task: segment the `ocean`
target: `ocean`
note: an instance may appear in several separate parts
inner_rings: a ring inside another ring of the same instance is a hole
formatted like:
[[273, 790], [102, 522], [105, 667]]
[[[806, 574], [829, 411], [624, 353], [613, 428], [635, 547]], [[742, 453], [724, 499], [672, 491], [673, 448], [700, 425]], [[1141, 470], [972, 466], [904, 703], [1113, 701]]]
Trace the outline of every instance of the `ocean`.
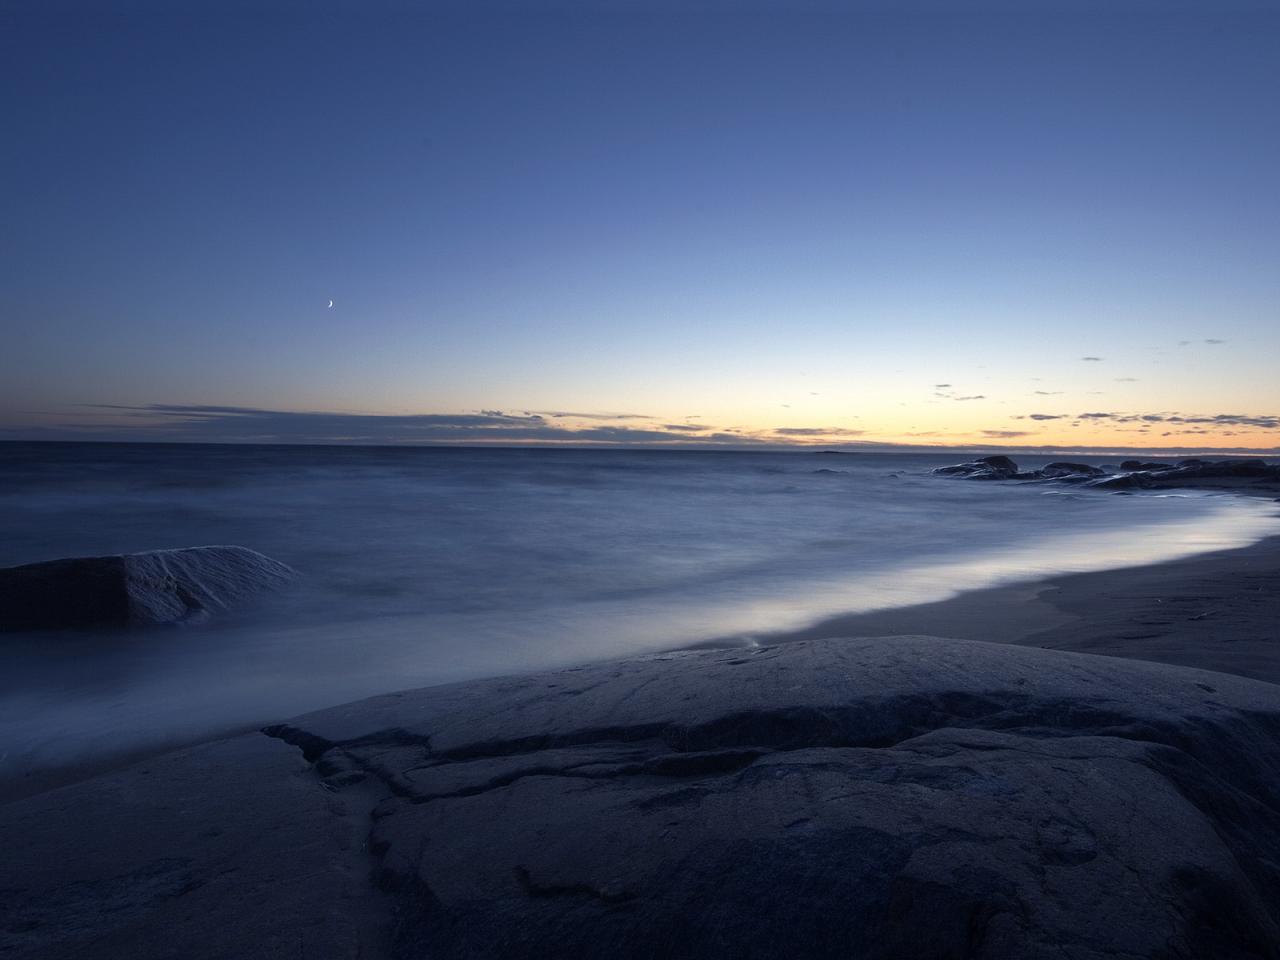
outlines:
[[[208, 544], [248, 546], [297, 568], [302, 577], [282, 593], [260, 596], [206, 623], [126, 632], [0, 634], [0, 784], [60, 765], [89, 762], [274, 721], [303, 711], [390, 690], [553, 667], [708, 642], [748, 644], [837, 615], [945, 599], [963, 591], [1063, 573], [1125, 567], [1249, 544], [1280, 530], [1272, 504], [1221, 493], [1119, 495], [1059, 485], [969, 482], [930, 476], [931, 468], [966, 458], [955, 454], [583, 449], [383, 448], [283, 446], [0, 443], [0, 565]], [[1018, 457], [1031, 468], [1062, 457]]]

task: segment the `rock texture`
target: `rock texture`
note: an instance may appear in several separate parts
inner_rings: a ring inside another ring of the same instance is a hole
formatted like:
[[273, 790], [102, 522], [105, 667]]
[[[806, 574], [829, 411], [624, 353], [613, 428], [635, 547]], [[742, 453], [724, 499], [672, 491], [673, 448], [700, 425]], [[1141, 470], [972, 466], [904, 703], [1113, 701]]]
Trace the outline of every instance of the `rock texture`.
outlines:
[[367, 802], [353, 804], [320, 787], [312, 771], [294, 748], [255, 734], [175, 752], [99, 778], [0, 806], [0, 958], [51, 960], [366, 960], [384, 956], [392, 919], [386, 898], [368, 883], [368, 856], [362, 846], [367, 828]]
[[296, 576], [291, 568], [250, 549], [237, 546], [206, 546], [181, 549], [98, 557], [72, 558], [0, 569], [0, 631], [134, 626], [180, 622], [201, 618], [249, 594], [281, 585]]
[[953, 476], [964, 479], [985, 480], [1001, 480], [1019, 478], [1019, 471], [1015, 462], [1006, 456], [989, 456], [959, 464], [935, 468], [934, 474]]
[[[335, 873], [352, 851], [324, 846], [335, 816], [367, 820], [366, 868], [386, 905], [383, 939], [345, 934], [344, 949], [314, 955], [415, 957], [1270, 958], [1280, 956], [1280, 686], [1192, 669], [968, 641], [896, 637], [788, 643], [754, 650], [670, 654], [527, 677], [459, 684], [381, 697], [311, 715], [264, 730], [313, 765], [310, 794], [288, 762], [274, 775], [256, 753], [249, 785], [236, 754], [268, 741], [257, 735], [210, 746], [218, 755], [115, 776], [108, 790], [93, 781], [0, 809], [8, 863], [0, 910], [0, 957], [255, 955], [251, 943], [314, 935], [333, 914]], [[101, 829], [114, 818], [136, 818], [139, 801], [180, 807], [191, 834], [166, 835], [160, 844]], [[181, 915], [226, 917], [228, 897], [251, 902], [246, 928], [204, 926], [203, 945], [174, 947], [168, 931]], [[81, 876], [116, 853], [113, 869], [136, 877], [180, 869], [182, 884], [93, 893]], [[279, 929], [239, 884], [273, 878], [256, 896], [281, 899]], [[243, 824], [221, 843], [200, 832], [211, 815]], [[246, 846], [247, 823], [280, 823], [279, 835], [258, 828]], [[212, 777], [206, 797], [193, 792], [194, 771]], [[94, 811], [89, 826], [71, 818], [77, 804]], [[299, 876], [318, 871], [314, 895]], [[239, 791], [244, 801], [216, 814]]]
[[991, 456], [959, 464], [935, 468], [933, 474], [964, 479], [990, 480], [1052, 481], [1113, 490], [1156, 489], [1192, 486], [1220, 486], [1269, 492], [1280, 488], [1280, 465], [1272, 465], [1255, 458], [1218, 461], [1191, 459], [1169, 462], [1125, 460], [1120, 465], [1119, 472], [1082, 463], [1056, 462], [1034, 471], [1021, 471], [1013, 460], [1005, 456]]
[[1070, 462], [1055, 462], [1047, 465], [1038, 472], [1039, 476], [1046, 479], [1081, 478], [1086, 478], [1098, 477], [1106, 475], [1106, 471], [1099, 467], [1095, 467], [1087, 464]]

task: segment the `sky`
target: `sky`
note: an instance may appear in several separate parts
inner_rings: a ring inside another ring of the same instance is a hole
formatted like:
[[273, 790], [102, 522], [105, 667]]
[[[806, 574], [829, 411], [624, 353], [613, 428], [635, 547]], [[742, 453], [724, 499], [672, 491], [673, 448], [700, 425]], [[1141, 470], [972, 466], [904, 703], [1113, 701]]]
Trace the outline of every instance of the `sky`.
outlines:
[[0, 0], [0, 333], [0, 439], [841, 445], [897, 444], [1280, 450], [1280, 109], [1280, 2], [966, 2], [389, 2]]

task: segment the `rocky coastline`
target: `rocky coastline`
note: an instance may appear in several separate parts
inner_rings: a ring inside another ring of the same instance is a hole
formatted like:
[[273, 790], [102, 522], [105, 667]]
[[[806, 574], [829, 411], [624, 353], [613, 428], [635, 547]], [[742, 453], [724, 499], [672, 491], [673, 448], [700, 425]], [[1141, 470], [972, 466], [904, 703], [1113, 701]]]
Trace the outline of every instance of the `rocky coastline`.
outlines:
[[1035, 470], [1022, 470], [1014, 460], [1004, 455], [990, 455], [958, 464], [934, 468], [933, 474], [961, 479], [991, 481], [1049, 482], [1118, 491], [1164, 489], [1201, 486], [1222, 486], [1234, 489], [1249, 488], [1262, 492], [1280, 489], [1280, 467], [1255, 458], [1218, 460], [1188, 459], [1173, 461], [1152, 461], [1126, 460], [1115, 466], [1066, 461], [1054, 462]]
[[1280, 956], [1280, 703], [1274, 684], [1181, 667], [931, 636], [794, 642], [743, 651], [692, 651], [392, 694], [294, 719], [252, 734], [199, 746], [0, 808], [8, 877], [0, 909], [0, 956], [26, 960], [100, 957], [515, 958], [675, 957], [1052, 958]]
[[[278, 958], [353, 960], [496, 957], [731, 958], [1182, 958], [1280, 960], [1280, 691], [1274, 632], [1276, 551], [1263, 544], [1228, 558], [1073, 577], [1050, 588], [1068, 601], [1031, 637], [994, 644], [980, 617], [1006, 619], [1014, 601], [968, 596], [921, 611], [877, 613], [881, 622], [924, 616], [928, 630], [848, 622], [841, 633], [727, 649], [683, 650], [521, 677], [504, 677], [386, 694], [148, 758], [0, 804], [5, 865], [0, 900], [0, 959], [9, 960]], [[294, 571], [244, 548], [210, 547], [122, 557], [84, 558], [0, 571], [0, 586], [92, 584], [94, 625], [182, 623], [289, 580]], [[1258, 461], [1124, 462], [1114, 469], [1064, 461], [1026, 472], [1004, 456], [937, 469], [939, 477], [1078, 485], [1122, 491], [1203, 484], [1261, 494], [1280, 469]], [[956, 630], [964, 616], [973, 640], [921, 634]]]

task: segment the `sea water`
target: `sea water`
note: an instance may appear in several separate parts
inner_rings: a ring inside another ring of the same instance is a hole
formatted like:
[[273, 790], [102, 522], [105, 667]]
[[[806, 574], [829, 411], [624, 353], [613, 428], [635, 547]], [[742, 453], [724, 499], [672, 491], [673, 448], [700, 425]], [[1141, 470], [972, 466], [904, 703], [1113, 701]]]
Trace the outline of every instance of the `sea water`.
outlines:
[[[1255, 542], [1280, 528], [1272, 503], [1227, 494], [1125, 495], [1058, 485], [960, 481], [930, 475], [931, 468], [963, 458], [953, 454], [583, 449], [389, 448], [115, 444], [0, 444], [0, 566], [52, 559], [211, 544], [241, 544], [287, 563], [302, 574], [292, 588], [259, 597], [201, 625], [126, 631], [0, 635], [0, 783], [45, 768], [251, 727], [315, 708], [385, 691], [558, 666], [713, 641], [743, 644], [840, 614], [928, 602], [994, 584], [1161, 561]], [[1054, 458], [1024, 457], [1030, 469]]]

